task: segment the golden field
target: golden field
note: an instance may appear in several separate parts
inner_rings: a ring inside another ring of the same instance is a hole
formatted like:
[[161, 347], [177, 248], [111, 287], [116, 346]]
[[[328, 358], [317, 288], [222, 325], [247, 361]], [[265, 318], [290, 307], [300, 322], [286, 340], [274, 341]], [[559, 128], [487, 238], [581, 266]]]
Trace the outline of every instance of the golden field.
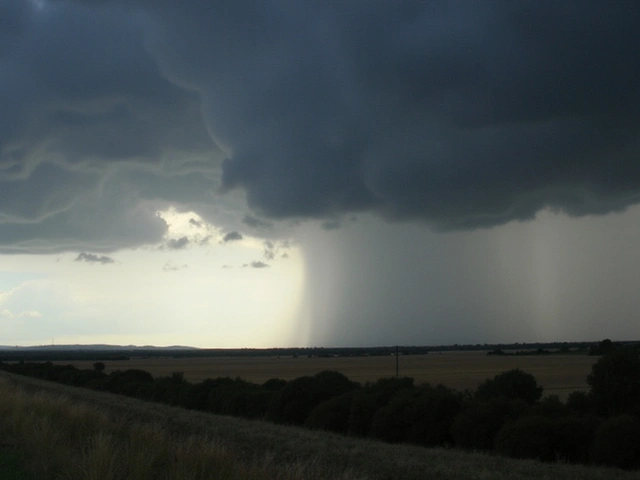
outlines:
[[[545, 395], [554, 394], [564, 398], [573, 390], [587, 390], [586, 378], [598, 357], [574, 354], [561, 354], [518, 356], [489, 356], [483, 351], [457, 352], [399, 356], [399, 372], [401, 376], [413, 377], [417, 383], [443, 384], [457, 390], [474, 389], [483, 381], [505, 371], [518, 368], [535, 376], [539, 384], [543, 386]], [[338, 371], [355, 381], [362, 383], [384, 377], [396, 376], [396, 356], [346, 357], [284, 357], [211, 357], [189, 358], [133, 358], [129, 360], [105, 361], [106, 372], [133, 368], [145, 370], [156, 376], [166, 376], [176, 372], [183, 372], [187, 381], [196, 382], [209, 378], [224, 377], [239, 377], [251, 382], [261, 383], [271, 378], [280, 378], [288, 380], [326, 370]], [[79, 368], [92, 368], [93, 360], [72, 362], [57, 362], [63, 364], [71, 364]]]

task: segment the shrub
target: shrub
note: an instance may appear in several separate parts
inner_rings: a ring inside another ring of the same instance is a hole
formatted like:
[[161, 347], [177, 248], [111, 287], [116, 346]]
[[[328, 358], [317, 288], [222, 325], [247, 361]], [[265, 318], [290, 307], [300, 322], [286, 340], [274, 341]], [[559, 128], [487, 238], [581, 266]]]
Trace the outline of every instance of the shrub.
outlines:
[[412, 391], [404, 391], [393, 398], [388, 405], [380, 408], [376, 411], [372, 419], [369, 435], [387, 442], [402, 442], [407, 440], [408, 436], [408, 432], [411, 426], [412, 418], [412, 411], [414, 407], [415, 398]]
[[263, 383], [263, 388], [267, 390], [272, 392], [276, 392], [281, 390], [286, 386], [287, 382], [286, 380], [276, 378], [272, 378]]
[[507, 399], [503, 397], [492, 399], [488, 401], [473, 403], [455, 417], [452, 423], [451, 432], [455, 445], [472, 450], [490, 450], [494, 448], [494, 439], [506, 422], [518, 418], [527, 408], [527, 404], [522, 400]]
[[640, 467], [640, 443], [638, 440], [640, 437], [640, 419], [634, 416], [628, 415], [621, 415], [606, 420], [596, 430], [591, 448], [591, 459], [593, 463], [607, 465], [616, 466], [621, 468], [630, 469]]
[[215, 379], [209, 390], [207, 398], [207, 410], [215, 413], [226, 414], [239, 414], [244, 408], [244, 399], [242, 393], [244, 389], [248, 388], [250, 384], [238, 378], [234, 379], [227, 377], [222, 377]]
[[506, 424], [497, 435], [495, 441], [496, 451], [504, 455], [517, 458], [530, 458], [545, 461], [562, 461], [575, 463], [579, 462], [586, 463], [589, 456], [588, 452], [599, 421], [593, 416], [551, 418], [538, 415], [534, 416], [522, 417], [511, 423]]
[[543, 391], [542, 387], [538, 386], [537, 382], [534, 376], [519, 369], [515, 369], [498, 374], [492, 379], [487, 380], [479, 386], [476, 392], [476, 398], [480, 400], [487, 400], [494, 398], [503, 397], [513, 399], [521, 399], [528, 403], [532, 403], [540, 399]]
[[137, 396], [139, 391], [144, 398], [148, 398], [145, 393], [149, 390], [149, 385], [154, 383], [154, 379], [150, 373], [139, 369], [130, 369], [123, 371], [115, 371], [108, 375], [103, 385], [105, 389], [113, 393], [117, 393], [132, 396]]
[[348, 420], [348, 434], [356, 436], [365, 436], [369, 433], [374, 415], [380, 406], [375, 395], [360, 390], [351, 393], [353, 394]]
[[365, 436], [370, 433], [372, 423], [375, 413], [381, 408], [387, 405], [395, 396], [414, 389], [414, 379], [410, 377], [390, 377], [378, 379], [375, 383], [368, 382], [358, 394], [354, 396], [350, 414], [348, 431], [349, 435]]
[[267, 418], [278, 423], [303, 424], [314, 407], [324, 401], [352, 390], [356, 389], [358, 385], [339, 372], [323, 371], [312, 377], [308, 376], [300, 377], [289, 382], [274, 396], [267, 412]]
[[575, 391], [570, 393], [567, 399], [566, 404], [567, 408], [572, 412], [580, 414], [585, 414], [593, 411], [593, 400], [591, 396], [587, 392], [581, 391]]
[[207, 379], [191, 386], [186, 393], [185, 396], [184, 406], [190, 409], [203, 410], [207, 410], [209, 391], [216, 386], [216, 381], [212, 379]]
[[541, 416], [533, 416], [531, 417], [522, 417], [511, 423], [505, 425], [498, 433], [495, 439], [495, 447], [497, 452], [503, 455], [516, 458], [523, 458], [538, 459], [544, 461], [551, 461], [556, 459], [556, 455], [554, 445], [554, 434], [553, 423], [551, 419]]
[[599, 422], [597, 418], [592, 416], [569, 416], [567, 417], [554, 419], [553, 424], [553, 434], [554, 438], [553, 443], [557, 458], [563, 461], [573, 463], [588, 463], [589, 459], [589, 449], [594, 437], [594, 434]]
[[408, 437], [409, 442], [426, 446], [451, 445], [453, 441], [451, 434], [451, 426], [454, 418], [462, 410], [462, 394], [442, 385], [433, 386], [426, 384], [417, 389], [415, 397], [416, 402], [412, 412], [413, 418]]
[[640, 356], [636, 348], [627, 347], [616, 349], [601, 358], [593, 365], [591, 374], [587, 377], [587, 381], [591, 388], [591, 394], [599, 411], [609, 414], [615, 414], [628, 413], [638, 406], [640, 402]]
[[336, 432], [346, 434], [349, 428], [349, 419], [354, 398], [353, 391], [330, 399], [317, 405], [310, 413], [305, 423], [305, 425], [311, 428]]
[[568, 408], [566, 406], [557, 395], [548, 395], [530, 408], [530, 415], [539, 415], [551, 418], [558, 418], [567, 416], [568, 412]]
[[452, 443], [450, 431], [452, 420], [460, 411], [462, 404], [461, 394], [441, 385], [434, 387], [430, 385], [424, 385], [416, 389], [404, 391], [392, 399], [387, 406], [380, 408], [374, 415], [371, 426], [371, 436], [390, 442], [401, 442], [405, 441], [426, 446], [444, 445]]
[[365, 392], [373, 396], [379, 406], [383, 406], [389, 403], [394, 396], [398, 393], [407, 390], [412, 390], [415, 388], [414, 383], [414, 379], [410, 377], [402, 377], [398, 378], [392, 377], [387, 378], [382, 378], [373, 383], [367, 383], [364, 388]]

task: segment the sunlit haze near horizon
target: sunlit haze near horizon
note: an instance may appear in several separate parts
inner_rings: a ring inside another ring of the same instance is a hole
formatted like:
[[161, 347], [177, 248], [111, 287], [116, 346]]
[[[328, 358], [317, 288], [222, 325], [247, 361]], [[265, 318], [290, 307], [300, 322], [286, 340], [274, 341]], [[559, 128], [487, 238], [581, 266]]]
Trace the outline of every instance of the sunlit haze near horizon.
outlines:
[[433, 345], [640, 339], [640, 28], [640, 6], [635, 2], [568, 1], [296, 2], [214, 2], [154, 0], [3, 0], [0, 4], [0, 345], [99, 344], [253, 348], [307, 346]]

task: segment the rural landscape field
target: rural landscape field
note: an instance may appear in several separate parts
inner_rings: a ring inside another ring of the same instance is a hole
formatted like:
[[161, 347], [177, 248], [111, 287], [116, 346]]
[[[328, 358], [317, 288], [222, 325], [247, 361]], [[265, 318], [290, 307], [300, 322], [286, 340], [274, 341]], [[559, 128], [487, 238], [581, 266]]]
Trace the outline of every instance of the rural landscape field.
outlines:
[[[119, 463], [124, 449], [133, 452], [152, 442], [161, 442], [154, 450], [179, 451], [185, 441], [191, 445], [171, 467], [180, 470], [196, 456], [200, 473], [184, 476], [171, 474], [161, 478], [269, 478], [306, 479], [344, 478], [419, 479], [428, 468], [439, 478], [624, 478], [622, 471], [640, 469], [640, 446], [635, 440], [640, 434], [640, 350], [635, 342], [613, 342], [607, 338], [586, 348], [461, 350], [435, 350], [421, 355], [386, 347], [364, 351], [294, 350], [230, 351], [130, 350], [128, 354], [86, 350], [30, 351], [7, 351], [0, 362], [0, 373], [4, 378], [5, 415], [0, 410], [0, 445], [15, 445], [14, 450], [0, 449], [0, 460], [19, 469], [28, 458], [39, 458], [40, 467], [25, 463], [42, 478], [59, 478], [51, 471], [73, 471], [73, 446], [61, 454], [62, 433], [66, 428], [73, 443], [95, 434], [95, 444], [80, 450], [90, 452], [83, 472], [77, 471], [69, 478], [106, 479], [127, 478]], [[582, 464], [589, 467], [572, 472], [498, 462], [494, 455], [556, 464]], [[149, 463], [141, 457], [130, 457], [128, 469], [135, 472], [142, 463], [146, 478], [153, 478], [166, 466], [162, 454]], [[396, 445], [395, 459], [374, 460], [363, 451], [387, 451], [378, 442]], [[291, 436], [316, 446], [303, 454]], [[221, 463], [226, 464], [231, 476], [212, 474]], [[30, 439], [52, 435], [46, 448]], [[93, 463], [110, 474], [88, 475]], [[477, 460], [483, 465], [482, 475], [469, 466]], [[444, 448], [457, 450], [443, 464]], [[118, 437], [141, 445], [119, 446]], [[248, 464], [237, 451], [252, 455]], [[36, 410], [43, 424], [33, 425]], [[66, 464], [52, 466], [50, 457]], [[466, 456], [469, 452], [484, 453], [479, 457]], [[139, 480], [140, 471], [127, 477]], [[304, 434], [290, 427], [304, 427]], [[623, 470], [599, 470], [605, 466]], [[462, 468], [450, 463], [463, 462]]]
[[[544, 389], [544, 394], [555, 394], [564, 399], [571, 391], [588, 389], [586, 379], [597, 357], [581, 354], [560, 354], [509, 356], [488, 355], [483, 351], [450, 351], [425, 355], [400, 355], [398, 361], [399, 376], [413, 377], [416, 383], [442, 384], [457, 390], [473, 390], [482, 382], [502, 372], [518, 368], [533, 375]], [[354, 381], [362, 383], [396, 375], [396, 360], [394, 355], [384, 356], [335, 357], [244, 357], [138, 358], [105, 361], [106, 373], [117, 370], [138, 369], [147, 371], [156, 376], [168, 376], [175, 372], [183, 372], [185, 380], [197, 382], [210, 378], [224, 377], [241, 378], [249, 382], [262, 383], [271, 378], [289, 380], [327, 370], [338, 371]], [[69, 362], [61, 361], [60, 364], [70, 364], [83, 369], [91, 369], [94, 361], [83, 361]]]
[[463, 451], [455, 449], [398, 445], [287, 426], [186, 410], [115, 395], [67, 386], [0, 372], [0, 471], [2, 480], [52, 480], [60, 478], [79, 480], [416, 480], [430, 479], [451, 480], [537, 480], [545, 479], [606, 480], [633, 480], [638, 474], [620, 469], [512, 459], [485, 453]]
[[640, 0], [283, 1], [279, 0], [0, 0], [0, 480], [640, 480]]

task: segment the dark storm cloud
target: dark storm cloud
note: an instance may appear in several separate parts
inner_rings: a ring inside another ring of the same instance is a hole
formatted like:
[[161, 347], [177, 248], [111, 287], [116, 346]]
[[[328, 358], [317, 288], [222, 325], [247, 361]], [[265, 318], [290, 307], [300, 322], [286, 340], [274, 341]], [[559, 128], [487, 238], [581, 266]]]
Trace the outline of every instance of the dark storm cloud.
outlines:
[[335, 230], [340, 229], [341, 225], [340, 221], [336, 220], [328, 220], [322, 223], [322, 228], [326, 230]]
[[106, 264], [114, 263], [116, 261], [112, 258], [107, 256], [101, 255], [92, 254], [92, 253], [81, 252], [75, 259], [74, 261], [81, 262], [93, 263]]
[[[185, 199], [183, 178], [190, 177], [208, 178], [213, 167], [211, 163], [217, 152], [204, 126], [197, 96], [173, 85], [163, 76], [143, 45], [142, 19], [111, 8], [96, 9], [69, 2], [44, 2], [42, 9], [32, 1], [8, 0], [0, 8], [0, 201], [0, 250], [7, 252], [41, 252], [86, 248], [106, 250], [158, 241], [166, 230], [166, 224], [156, 216], [159, 200]], [[214, 187], [210, 179], [204, 188], [202, 181], [188, 184], [189, 199], [195, 201]], [[172, 189], [165, 189], [162, 180], [171, 183]]]
[[242, 240], [243, 238], [242, 234], [236, 231], [226, 233], [223, 238], [223, 243]]
[[[0, 6], [0, 245], [3, 251], [52, 251], [70, 248], [108, 250], [160, 240], [167, 227], [154, 213], [170, 203], [192, 208], [224, 204], [212, 192], [241, 188], [259, 218], [336, 218], [347, 212], [372, 211], [391, 219], [420, 219], [441, 228], [471, 228], [530, 218], [546, 207], [577, 215], [617, 211], [640, 200], [640, 81], [640, 6], [635, 2], [570, 1], [292, 2], [175, 2], [166, 0], [58, 1], [41, 2], [10, 0]], [[249, 215], [244, 224], [258, 228], [265, 221]]]
[[640, 190], [639, 138], [640, 62], [640, 7], [634, 2], [553, 2], [306, 2], [293, 5], [288, 2], [226, 3], [209, 8], [200, 3], [190, 8], [164, 2], [142, 3], [161, 26], [151, 32], [151, 49], [166, 75], [175, 82], [201, 91], [208, 127], [229, 153], [223, 172], [224, 186], [245, 188], [252, 208], [271, 217], [318, 216], [351, 210], [375, 210], [390, 218], [421, 218], [446, 229], [485, 226], [531, 217], [542, 207], [558, 208], [574, 215], [615, 211], [637, 201]]

